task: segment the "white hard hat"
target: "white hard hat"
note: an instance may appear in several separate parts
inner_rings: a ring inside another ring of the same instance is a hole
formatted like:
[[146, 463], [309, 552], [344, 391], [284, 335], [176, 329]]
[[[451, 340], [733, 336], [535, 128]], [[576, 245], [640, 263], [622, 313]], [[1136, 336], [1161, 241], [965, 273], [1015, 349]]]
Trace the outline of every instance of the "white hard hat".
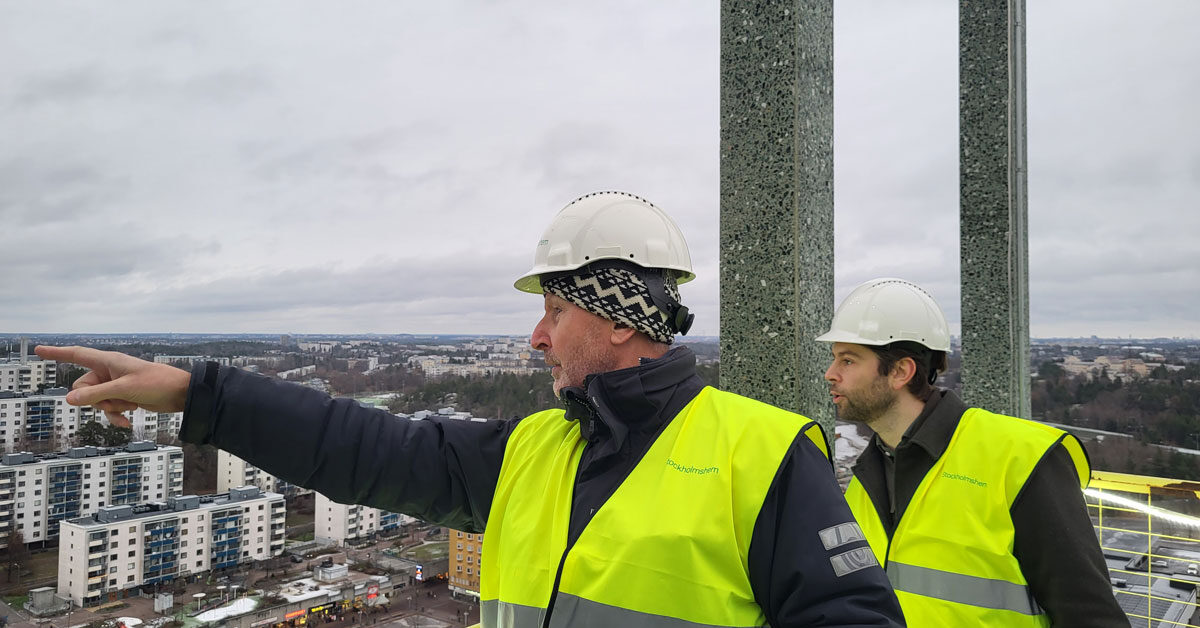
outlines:
[[533, 267], [513, 284], [518, 290], [538, 294], [543, 292], [539, 277], [545, 274], [575, 270], [598, 260], [622, 260], [647, 268], [664, 269], [672, 272], [677, 283], [684, 283], [695, 278], [687, 246], [680, 229], [665, 212], [644, 199], [624, 192], [604, 191], [585, 195], [573, 201], [560, 211], [545, 231], [536, 247]]
[[868, 281], [855, 288], [836, 310], [829, 331], [814, 340], [824, 342], [840, 342], [874, 346], [880, 346], [900, 341], [915, 342], [935, 351], [950, 352], [950, 333], [944, 314], [929, 293], [915, 284], [901, 279], [881, 278]]

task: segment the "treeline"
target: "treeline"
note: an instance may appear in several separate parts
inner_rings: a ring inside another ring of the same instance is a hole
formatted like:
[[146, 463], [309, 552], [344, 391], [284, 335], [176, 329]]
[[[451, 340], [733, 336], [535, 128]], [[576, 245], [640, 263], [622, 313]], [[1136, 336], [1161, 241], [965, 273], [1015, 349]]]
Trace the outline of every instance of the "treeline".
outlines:
[[[436, 410], [441, 407], [452, 406], [459, 411], [466, 411], [477, 417], [506, 419], [526, 416], [538, 411], [560, 406], [553, 392], [553, 381], [548, 371], [528, 375], [500, 374], [488, 376], [455, 376], [425, 381], [417, 386], [403, 390], [400, 395], [388, 404], [392, 412], [412, 413], [421, 410]], [[719, 378], [719, 364], [698, 365], [697, 373], [706, 384], [716, 386]]]
[[1088, 445], [1094, 468], [1107, 470], [1188, 479], [1200, 478], [1200, 456], [1185, 454], [1153, 445], [1200, 449], [1200, 375], [1200, 365], [1192, 364], [1173, 372], [1160, 365], [1151, 370], [1147, 377], [1128, 381], [1113, 377], [1105, 369], [1091, 379], [1084, 375], [1071, 376], [1056, 362], [1043, 362], [1031, 390], [1033, 414], [1041, 420], [1125, 434], [1130, 438], [1112, 437]]
[[435, 410], [441, 407], [454, 406], [456, 410], [469, 412], [476, 417], [507, 419], [526, 416], [540, 410], [558, 406], [552, 387], [552, 380], [549, 371], [525, 375], [503, 373], [486, 376], [451, 376], [427, 381], [411, 389], [403, 391], [388, 404], [392, 412], [412, 413], [421, 410]]
[[409, 369], [400, 365], [393, 365], [367, 373], [349, 371], [345, 360], [334, 360], [332, 365], [319, 365], [313, 375], [300, 378], [317, 377], [329, 382], [330, 389], [339, 395], [352, 395], [364, 393], [403, 391], [410, 391], [418, 389], [425, 384], [425, 377], [419, 369]]

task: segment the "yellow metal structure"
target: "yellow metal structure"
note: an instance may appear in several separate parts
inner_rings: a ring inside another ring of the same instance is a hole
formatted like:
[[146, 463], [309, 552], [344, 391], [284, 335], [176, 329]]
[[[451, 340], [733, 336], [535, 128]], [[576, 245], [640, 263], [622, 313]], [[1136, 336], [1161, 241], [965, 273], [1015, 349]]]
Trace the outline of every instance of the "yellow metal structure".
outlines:
[[[1088, 507], [1106, 557], [1118, 600], [1126, 610], [1135, 628], [1200, 627], [1200, 605], [1196, 599], [1200, 584], [1200, 482], [1099, 471], [1094, 471], [1089, 488], [1085, 491]], [[1123, 561], [1121, 568], [1113, 565]]]

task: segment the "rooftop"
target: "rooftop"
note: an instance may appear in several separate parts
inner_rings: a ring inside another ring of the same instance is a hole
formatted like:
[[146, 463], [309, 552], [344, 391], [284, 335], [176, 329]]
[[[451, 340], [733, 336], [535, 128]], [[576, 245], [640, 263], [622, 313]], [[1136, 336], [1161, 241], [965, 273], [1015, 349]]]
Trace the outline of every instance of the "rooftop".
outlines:
[[131, 521], [159, 516], [167, 514], [197, 510], [203, 507], [209, 509], [250, 500], [264, 498], [276, 498], [283, 499], [282, 495], [270, 492], [265, 492], [254, 486], [245, 486], [229, 490], [229, 493], [200, 496], [191, 495], [168, 498], [165, 502], [156, 502], [134, 505], [100, 507], [95, 514], [68, 520], [71, 524], [87, 527], [91, 526], [104, 527], [116, 522]]

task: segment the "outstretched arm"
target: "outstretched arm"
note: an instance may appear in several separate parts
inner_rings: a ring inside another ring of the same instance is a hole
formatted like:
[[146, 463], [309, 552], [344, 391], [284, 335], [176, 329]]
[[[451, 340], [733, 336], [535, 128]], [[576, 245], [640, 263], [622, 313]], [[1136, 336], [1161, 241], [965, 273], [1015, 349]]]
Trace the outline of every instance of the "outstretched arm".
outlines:
[[195, 365], [180, 436], [186, 442], [213, 444], [293, 484], [314, 489], [338, 503], [363, 504], [410, 515], [466, 531], [482, 532], [491, 504], [507, 440], [518, 421], [407, 420], [385, 411], [366, 407], [349, 398], [334, 398], [307, 387], [211, 363]]

